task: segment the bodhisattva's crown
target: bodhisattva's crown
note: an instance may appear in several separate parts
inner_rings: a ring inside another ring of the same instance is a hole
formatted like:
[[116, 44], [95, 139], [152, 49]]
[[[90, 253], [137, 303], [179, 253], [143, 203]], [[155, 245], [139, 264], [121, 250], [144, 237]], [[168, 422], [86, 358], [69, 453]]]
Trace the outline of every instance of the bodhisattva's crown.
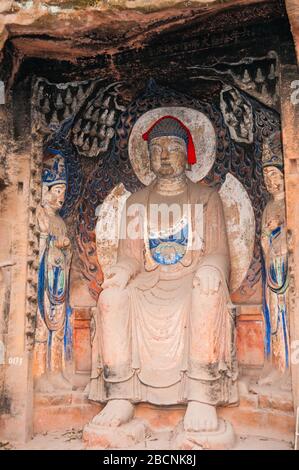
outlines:
[[66, 184], [66, 175], [64, 165], [62, 159], [57, 158], [56, 157], [52, 163], [51, 167], [45, 168], [44, 168], [42, 176], [42, 181], [44, 185], [49, 187], [60, 184]]
[[268, 137], [263, 141], [262, 148], [262, 162], [263, 168], [270, 166], [274, 166], [283, 171], [283, 160], [281, 140], [281, 135], [279, 131], [278, 131]]

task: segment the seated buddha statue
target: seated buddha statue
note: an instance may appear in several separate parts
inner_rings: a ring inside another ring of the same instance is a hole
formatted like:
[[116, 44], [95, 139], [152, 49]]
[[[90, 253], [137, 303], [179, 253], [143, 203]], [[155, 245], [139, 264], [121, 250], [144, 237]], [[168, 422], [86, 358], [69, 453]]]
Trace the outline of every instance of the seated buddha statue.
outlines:
[[91, 379], [90, 398], [107, 404], [93, 420], [93, 424], [101, 426], [119, 426], [133, 419], [135, 403], [146, 402], [158, 405], [186, 404], [186, 411], [183, 424], [186, 431], [215, 431], [218, 427], [217, 407], [237, 402], [237, 374], [234, 350], [234, 322], [228, 287], [230, 272], [230, 258], [225, 220], [222, 203], [217, 191], [202, 183], [194, 183], [187, 176], [188, 170], [197, 160], [192, 134], [183, 122], [173, 116], [164, 116], [154, 123], [142, 137], [147, 142], [151, 169], [155, 176], [153, 183], [129, 196], [123, 212], [117, 258], [103, 284], [98, 304], [98, 342], [100, 362], [98, 376]]

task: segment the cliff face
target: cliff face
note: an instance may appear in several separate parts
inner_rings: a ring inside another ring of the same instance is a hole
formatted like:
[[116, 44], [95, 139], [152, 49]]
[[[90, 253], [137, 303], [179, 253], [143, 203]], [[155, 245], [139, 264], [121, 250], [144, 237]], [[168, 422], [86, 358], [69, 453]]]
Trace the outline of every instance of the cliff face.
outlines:
[[[164, 31], [179, 27], [202, 18], [207, 18], [220, 12], [229, 12], [238, 8], [253, 5], [258, 9], [267, 3], [273, 4], [273, 8], [281, 2], [274, 0], [129, 0], [41, 0], [20, 1], [2, 0], [0, 7], [0, 50], [7, 40], [11, 39], [24, 55], [34, 53], [44, 54], [45, 36], [53, 42], [48, 41], [46, 49], [52, 54], [56, 53], [62, 56], [78, 56], [78, 48], [83, 49], [87, 54], [112, 53], [125, 46], [137, 47], [143, 45], [150, 37]], [[219, 24], [220, 29], [226, 26]], [[61, 45], [62, 40], [64, 44], [63, 49]], [[59, 43], [54, 45], [55, 40]]]
[[[7, 89], [12, 85], [18, 72], [27, 59], [43, 62], [47, 60], [67, 64], [68, 70], [68, 78], [80, 78], [72, 75], [72, 69], [79, 68], [84, 73], [84, 65], [88, 62], [90, 71], [88, 76], [92, 78], [92, 72], [101, 61], [106, 70], [111, 69], [113, 76], [117, 78], [117, 58], [121, 57], [122, 63], [126, 62], [126, 53], [131, 54], [135, 51], [145, 51], [148, 47], [154, 51], [165, 44], [169, 50], [186, 40], [200, 40], [201, 44], [199, 48], [203, 50], [226, 43], [223, 36], [230, 36], [229, 42], [234, 45], [241, 29], [250, 29], [268, 24], [274, 30], [271, 22], [285, 18], [286, 14], [283, 0], [183, 0], [31, 0], [23, 1], [1, 0], [0, 13], [0, 80], [4, 81]], [[217, 40], [211, 43], [210, 36], [218, 36]], [[40, 71], [35, 71], [38, 76]]]

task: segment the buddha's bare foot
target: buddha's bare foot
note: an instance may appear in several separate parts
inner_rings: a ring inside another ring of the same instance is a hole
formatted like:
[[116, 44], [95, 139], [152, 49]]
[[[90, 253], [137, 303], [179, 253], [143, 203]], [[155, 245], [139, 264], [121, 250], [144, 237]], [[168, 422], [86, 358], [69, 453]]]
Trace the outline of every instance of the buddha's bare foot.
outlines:
[[117, 427], [121, 425], [126, 423], [132, 419], [134, 414], [134, 406], [127, 400], [110, 400], [106, 405], [104, 409], [97, 415], [93, 418], [92, 423], [101, 426], [106, 426]]
[[49, 380], [47, 374], [43, 374], [35, 380], [35, 391], [41, 393], [52, 393], [55, 391], [53, 386]]
[[72, 389], [72, 384], [66, 379], [62, 373], [63, 372], [59, 372], [57, 373], [52, 373], [49, 375], [49, 379], [55, 391], [71, 391]]
[[201, 432], [206, 431], [211, 431], [216, 430], [218, 426], [218, 422], [216, 410], [214, 406], [199, 402], [191, 401], [188, 404], [186, 412], [184, 419], [184, 427], [185, 431]]

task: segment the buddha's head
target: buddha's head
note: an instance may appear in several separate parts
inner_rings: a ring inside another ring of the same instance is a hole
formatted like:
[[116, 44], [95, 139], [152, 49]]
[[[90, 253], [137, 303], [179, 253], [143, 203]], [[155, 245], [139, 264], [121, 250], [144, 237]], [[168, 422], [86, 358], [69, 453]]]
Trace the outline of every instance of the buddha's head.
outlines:
[[193, 141], [190, 132], [182, 122], [171, 116], [164, 116], [155, 123], [143, 136], [148, 143], [151, 169], [157, 177], [177, 177], [184, 174], [187, 164], [196, 163], [195, 152]]

